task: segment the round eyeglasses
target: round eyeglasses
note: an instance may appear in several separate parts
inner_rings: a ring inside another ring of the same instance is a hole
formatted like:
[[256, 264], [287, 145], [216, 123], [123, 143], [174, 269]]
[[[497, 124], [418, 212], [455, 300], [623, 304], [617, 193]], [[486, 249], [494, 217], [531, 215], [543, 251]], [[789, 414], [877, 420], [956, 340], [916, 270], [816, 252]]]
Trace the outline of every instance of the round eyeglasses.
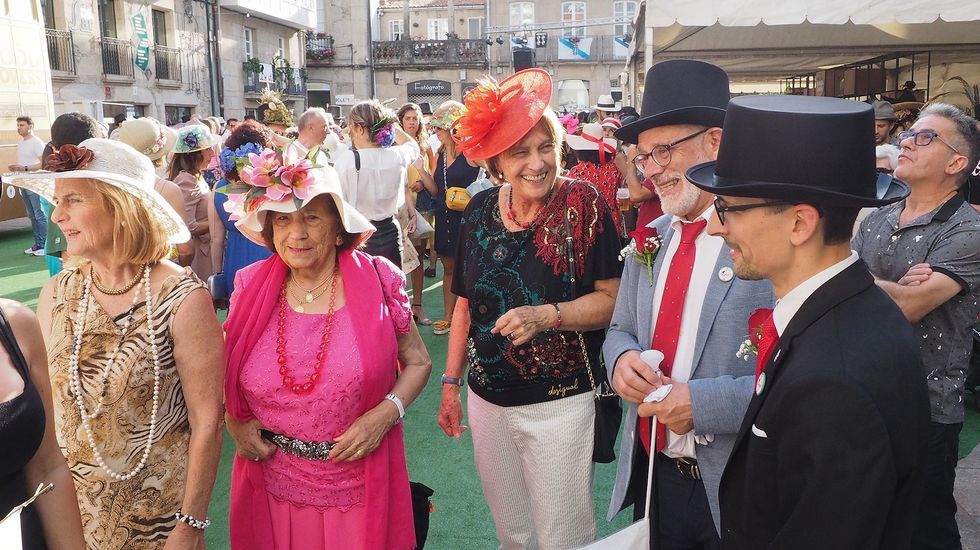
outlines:
[[634, 165], [640, 172], [644, 171], [646, 166], [651, 159], [659, 166], [663, 168], [668, 166], [671, 160], [671, 150], [678, 145], [707, 132], [709, 128], [704, 129], [667, 144], [656, 145], [650, 153], [640, 154], [633, 158]]

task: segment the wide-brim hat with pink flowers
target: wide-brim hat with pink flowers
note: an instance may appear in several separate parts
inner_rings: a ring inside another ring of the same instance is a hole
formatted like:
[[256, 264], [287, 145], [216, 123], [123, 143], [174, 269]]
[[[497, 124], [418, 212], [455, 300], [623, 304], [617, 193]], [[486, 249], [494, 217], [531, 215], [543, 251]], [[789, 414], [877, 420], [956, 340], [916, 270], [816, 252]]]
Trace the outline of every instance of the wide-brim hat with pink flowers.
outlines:
[[268, 212], [293, 213], [309, 204], [318, 196], [326, 194], [333, 200], [339, 214], [341, 225], [346, 232], [358, 235], [357, 246], [367, 240], [376, 229], [367, 218], [344, 200], [338, 174], [330, 165], [319, 166], [304, 158], [292, 158], [280, 149], [265, 149], [258, 153], [250, 153], [245, 157], [235, 158], [240, 181], [215, 190], [227, 194], [229, 198], [225, 206], [236, 226], [248, 239], [263, 246], [269, 245], [261, 234]]

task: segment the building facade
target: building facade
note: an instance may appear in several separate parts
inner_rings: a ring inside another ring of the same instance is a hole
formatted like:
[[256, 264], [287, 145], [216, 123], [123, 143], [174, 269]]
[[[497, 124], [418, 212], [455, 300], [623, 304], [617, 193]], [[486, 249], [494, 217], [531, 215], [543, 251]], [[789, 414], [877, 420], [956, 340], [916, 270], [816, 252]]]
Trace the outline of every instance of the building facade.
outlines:
[[317, 27], [317, 0], [220, 0], [220, 77], [222, 81], [221, 109], [224, 117], [241, 119], [246, 115], [257, 115], [258, 100], [266, 86], [281, 92], [285, 104], [298, 116], [307, 106], [307, 74], [305, 40], [308, 32]]
[[488, 36], [492, 41], [490, 59], [493, 75], [498, 78], [531, 65], [548, 70], [556, 83], [551, 106], [560, 110], [584, 109], [594, 105], [600, 94], [611, 94], [618, 101], [622, 100], [622, 77], [629, 59], [633, 30], [632, 22], [635, 18], [640, 2], [632, 0], [537, 0], [533, 1], [495, 1], [490, 3]]
[[136, 1], [132, 0], [41, 0], [46, 30], [47, 50], [51, 73], [54, 108], [57, 114], [72, 111], [85, 112], [100, 120], [111, 121], [112, 117], [121, 113], [131, 116], [151, 116], [173, 123], [194, 112], [210, 113], [213, 93], [208, 62], [208, 13], [204, 4], [183, 0]]

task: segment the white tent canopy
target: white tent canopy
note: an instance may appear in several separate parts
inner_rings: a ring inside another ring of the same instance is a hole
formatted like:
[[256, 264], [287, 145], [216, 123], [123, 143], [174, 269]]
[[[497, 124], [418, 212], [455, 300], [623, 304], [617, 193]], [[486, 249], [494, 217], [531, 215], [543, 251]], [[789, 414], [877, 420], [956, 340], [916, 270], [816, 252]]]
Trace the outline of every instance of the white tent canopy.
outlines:
[[762, 23], [769, 25], [789, 25], [800, 24], [806, 21], [816, 24], [842, 24], [850, 22], [857, 24], [883, 24], [895, 22], [906, 24], [919, 23], [931, 23], [939, 19], [949, 22], [980, 20], [980, 0], [647, 0], [647, 26], [658, 27], [668, 27], [677, 24], [685, 26], [710, 26], [717, 23], [723, 26], [752, 26]]

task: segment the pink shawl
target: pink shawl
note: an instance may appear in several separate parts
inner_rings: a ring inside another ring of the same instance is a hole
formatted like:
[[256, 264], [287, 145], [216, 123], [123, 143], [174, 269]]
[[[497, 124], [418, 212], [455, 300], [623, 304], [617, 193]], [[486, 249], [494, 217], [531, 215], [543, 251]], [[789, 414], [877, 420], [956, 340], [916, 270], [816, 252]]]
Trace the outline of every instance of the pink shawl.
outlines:
[[[357, 251], [345, 251], [338, 255], [349, 311], [357, 330], [354, 342], [363, 361], [364, 381], [359, 409], [362, 414], [382, 401], [395, 383], [397, 362], [397, 341], [379, 278], [370, 256]], [[277, 254], [268, 259], [241, 270], [235, 286], [235, 303], [224, 326], [226, 334], [225, 400], [228, 413], [242, 422], [254, 418], [238, 385], [241, 369], [275, 309], [281, 287], [288, 268]], [[365, 459], [365, 504], [367, 512], [367, 548], [410, 549], [416, 546], [409, 485], [404, 451], [402, 425], [397, 423], [386, 435], [378, 448]], [[236, 455], [233, 467], [230, 506], [230, 535], [232, 548], [236, 550], [265, 549], [272, 548], [272, 524], [261, 465]]]

